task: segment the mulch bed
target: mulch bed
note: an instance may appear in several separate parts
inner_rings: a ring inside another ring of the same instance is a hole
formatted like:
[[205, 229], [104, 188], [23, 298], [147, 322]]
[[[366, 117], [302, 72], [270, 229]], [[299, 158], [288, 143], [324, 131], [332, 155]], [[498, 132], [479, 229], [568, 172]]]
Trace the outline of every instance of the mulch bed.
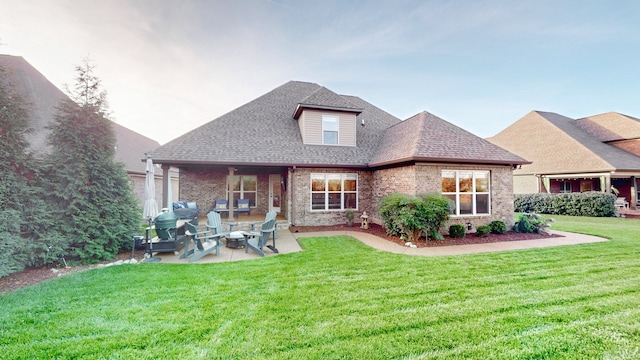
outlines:
[[[444, 240], [429, 240], [426, 244], [424, 238], [414, 244], [419, 248], [426, 247], [448, 246], [489, 243], [510, 241], [531, 240], [545, 238], [564, 237], [561, 235], [550, 235], [530, 233], [519, 233], [512, 231], [502, 234], [489, 234], [484, 237], [480, 237], [473, 234], [468, 234], [462, 238], [452, 238], [448, 236], [444, 236]], [[343, 225], [325, 226], [300, 226], [290, 227], [290, 232], [307, 232], [330, 231], [356, 231], [369, 233], [404, 246], [406, 242], [397, 237], [388, 235], [382, 226], [375, 224], [370, 224], [369, 229], [364, 229], [360, 228], [360, 224], [355, 224], [352, 228], [343, 223]]]

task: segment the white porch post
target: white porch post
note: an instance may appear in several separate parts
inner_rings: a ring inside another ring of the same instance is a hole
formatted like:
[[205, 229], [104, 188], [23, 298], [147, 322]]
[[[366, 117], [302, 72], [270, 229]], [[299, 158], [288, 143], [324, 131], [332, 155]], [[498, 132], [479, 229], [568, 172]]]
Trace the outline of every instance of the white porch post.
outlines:
[[637, 178], [634, 176], [631, 177], [630, 198], [630, 205], [632, 209], [636, 210], [637, 208], [638, 201], [637, 182]]
[[229, 218], [228, 216], [229, 221], [233, 221], [234, 219], [233, 203], [234, 199], [233, 190], [233, 181], [234, 173], [235, 169], [233, 167], [229, 167], [228, 192], [228, 200], [229, 212], [228, 210]]

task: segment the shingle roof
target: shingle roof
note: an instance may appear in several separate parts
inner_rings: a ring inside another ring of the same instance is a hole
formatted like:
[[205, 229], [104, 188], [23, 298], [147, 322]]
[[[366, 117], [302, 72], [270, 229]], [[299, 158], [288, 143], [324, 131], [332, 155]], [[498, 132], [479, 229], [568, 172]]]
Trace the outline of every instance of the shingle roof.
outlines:
[[429, 161], [467, 163], [516, 164], [523, 164], [528, 162], [524, 159], [507, 151], [492, 143], [483, 139], [428, 112], [422, 112], [410, 118], [387, 129], [384, 139], [370, 166], [377, 166], [406, 161]]
[[607, 113], [591, 116], [576, 120], [576, 124], [583, 129], [591, 134], [599, 140], [603, 142], [607, 142], [640, 138], [640, 119], [615, 112], [609, 112]]
[[[27, 136], [27, 140], [35, 153], [40, 157], [48, 152], [47, 137], [49, 132], [46, 126], [53, 121], [57, 112], [56, 108], [62, 99], [69, 99], [66, 95], [30, 64], [20, 56], [0, 55], [0, 66], [7, 71], [7, 79], [28, 104], [27, 109], [31, 123], [30, 124], [34, 131]], [[125, 169], [129, 172], [140, 173], [144, 174], [146, 164], [140, 160], [145, 158], [145, 152], [149, 152], [160, 146], [158, 142], [133, 131], [123, 126], [113, 122], [113, 128], [116, 138], [116, 151], [115, 160], [125, 164]]]
[[620, 149], [603, 143], [581, 128], [573, 119], [551, 112], [532, 111], [493, 137], [488, 140], [532, 162], [532, 164], [522, 166], [522, 169], [514, 172], [516, 174], [542, 174], [596, 172], [622, 170], [640, 170], [640, 158]]
[[[340, 166], [367, 167], [400, 162], [408, 159], [507, 164], [518, 164], [526, 161], [430, 114], [425, 113], [404, 122], [363, 100], [354, 96], [339, 95], [317, 84], [305, 82], [291, 81], [260, 97], [162, 146], [153, 153], [154, 162], [176, 165], [195, 164], [224, 165], [301, 166]], [[364, 126], [356, 125], [356, 147], [313, 145], [303, 144], [298, 124], [294, 117], [299, 106], [315, 106], [328, 109], [338, 109], [357, 113], [357, 124], [364, 122]], [[413, 147], [407, 147], [406, 136], [415, 134], [414, 123], [424, 129]]]

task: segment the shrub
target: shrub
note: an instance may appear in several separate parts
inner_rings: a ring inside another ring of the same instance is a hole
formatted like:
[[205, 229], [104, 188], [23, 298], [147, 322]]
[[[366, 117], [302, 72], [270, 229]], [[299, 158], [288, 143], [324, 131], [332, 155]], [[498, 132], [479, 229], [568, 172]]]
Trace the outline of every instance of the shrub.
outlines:
[[481, 225], [476, 228], [476, 235], [480, 237], [483, 237], [488, 235], [491, 231], [491, 229], [489, 225]]
[[489, 225], [491, 233], [499, 234], [503, 234], [507, 232], [507, 228], [505, 223], [501, 220], [493, 220]]
[[448, 219], [450, 211], [450, 201], [439, 194], [431, 194], [414, 197], [403, 194], [395, 193], [381, 199], [378, 213], [382, 216], [383, 223], [389, 235], [402, 237], [403, 236], [409, 241], [416, 242], [423, 234], [436, 239], [442, 239], [440, 232], [441, 225]]
[[516, 194], [514, 198], [515, 212], [537, 213], [578, 216], [610, 217], [615, 215], [615, 204], [616, 196], [612, 194], [597, 192], [584, 192], [586, 193], [538, 194]]
[[454, 238], [460, 238], [464, 237], [466, 233], [465, 226], [461, 224], [454, 224], [449, 227], [449, 235]]
[[550, 233], [551, 223], [555, 220], [551, 218], [547, 219], [543, 219], [539, 214], [533, 213], [523, 213], [520, 214], [516, 223], [514, 226], [514, 231], [522, 233]]

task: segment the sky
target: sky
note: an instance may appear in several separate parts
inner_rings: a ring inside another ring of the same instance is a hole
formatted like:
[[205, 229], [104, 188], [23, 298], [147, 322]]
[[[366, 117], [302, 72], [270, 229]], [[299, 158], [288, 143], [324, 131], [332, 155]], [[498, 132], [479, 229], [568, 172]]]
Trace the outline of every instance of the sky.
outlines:
[[635, 0], [438, 1], [256, 0], [0, 0], [0, 54], [21, 55], [61, 90], [74, 83], [74, 67], [89, 57], [108, 97], [112, 120], [163, 144], [214, 119], [291, 80], [314, 82], [340, 94], [357, 96], [403, 120], [425, 110], [481, 137], [491, 137], [533, 110], [555, 112], [574, 119], [614, 111], [640, 118], [640, 2]]

